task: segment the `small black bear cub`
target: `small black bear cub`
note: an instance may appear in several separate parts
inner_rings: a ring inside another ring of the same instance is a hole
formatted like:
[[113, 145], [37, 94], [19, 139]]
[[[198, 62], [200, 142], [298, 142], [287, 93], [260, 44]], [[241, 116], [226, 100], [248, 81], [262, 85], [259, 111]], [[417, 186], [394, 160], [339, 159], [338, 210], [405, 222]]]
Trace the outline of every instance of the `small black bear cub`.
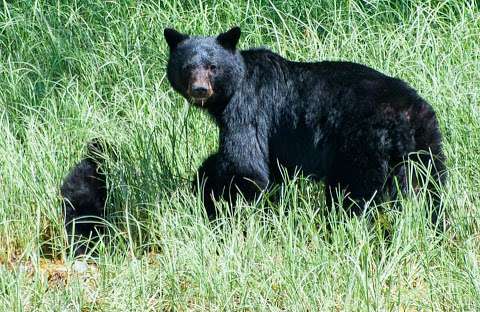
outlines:
[[426, 167], [431, 167], [431, 180], [427, 184], [437, 204], [439, 198], [434, 191], [434, 185], [445, 183], [444, 157], [438, 123], [433, 108], [402, 80], [390, 77], [361, 64], [329, 61], [307, 63], [290, 61], [267, 49], [252, 49], [239, 51], [236, 47], [242, 32], [236, 27], [215, 37], [190, 36], [168, 28], [163, 32], [170, 51], [167, 74], [171, 86], [194, 105], [205, 110], [212, 116], [219, 128], [219, 150], [204, 161], [197, 174], [203, 183], [203, 199], [208, 215], [212, 217], [216, 214], [214, 200], [223, 198], [232, 202], [240, 192], [248, 200], [252, 200], [272, 184], [283, 182], [279, 164], [290, 174], [300, 170], [314, 180], [324, 180], [328, 206], [338, 201], [336, 190], [345, 191], [350, 212], [357, 214], [364, 210], [364, 201], [396, 196], [396, 190], [406, 191], [409, 185], [421, 186], [417, 179], [409, 181], [405, 161], [409, 158]]
[[104, 211], [107, 193], [107, 188], [105, 175], [100, 165], [104, 162], [102, 155], [103, 151], [102, 145], [98, 140], [94, 140], [87, 145], [87, 156], [75, 166], [66, 177], [61, 187], [61, 195], [63, 198], [63, 204], [65, 220], [65, 225], [69, 240], [69, 242], [73, 242], [74, 251], [76, 255], [86, 254], [88, 246], [83, 242], [91, 237], [94, 242], [98, 234], [103, 233], [103, 228], [99, 223], [104, 216]]

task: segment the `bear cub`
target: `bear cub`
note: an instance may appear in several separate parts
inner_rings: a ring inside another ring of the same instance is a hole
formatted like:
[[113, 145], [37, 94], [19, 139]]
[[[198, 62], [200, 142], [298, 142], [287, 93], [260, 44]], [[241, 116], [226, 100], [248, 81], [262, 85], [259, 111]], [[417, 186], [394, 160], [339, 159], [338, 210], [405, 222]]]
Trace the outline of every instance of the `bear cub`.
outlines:
[[106, 178], [101, 166], [104, 160], [102, 156], [103, 151], [103, 147], [99, 140], [94, 140], [87, 145], [87, 156], [77, 164], [69, 173], [64, 180], [60, 190], [63, 201], [63, 209], [65, 221], [65, 226], [69, 241], [73, 243], [73, 248], [75, 255], [79, 255], [86, 254], [89, 246], [84, 241], [91, 239], [91, 243], [97, 240], [97, 235], [103, 233], [103, 227], [99, 224], [104, 216], [104, 212], [107, 193], [107, 189]]
[[[232, 204], [239, 193], [248, 201], [253, 200], [271, 185], [282, 182], [281, 167], [290, 175], [299, 170], [313, 180], [324, 180], [327, 205], [331, 207], [338, 199], [339, 190], [345, 194], [344, 207], [354, 214], [362, 213], [366, 201], [396, 198], [398, 190], [406, 192], [410, 184], [417, 188], [426, 185], [433, 200], [438, 207], [439, 195], [434, 189], [445, 182], [444, 155], [442, 151], [442, 141], [435, 113], [430, 105], [402, 80], [388, 76], [361, 64], [341, 61], [299, 62], [290, 61], [267, 49], [238, 50], [237, 46], [241, 33], [240, 28], [235, 27], [214, 37], [190, 36], [169, 28], [164, 30], [164, 36], [169, 47], [167, 77], [172, 87], [193, 105], [207, 112], [219, 127], [219, 150], [205, 160], [198, 170], [204, 204], [208, 215], [215, 218], [216, 213], [214, 201], [223, 198]], [[422, 181], [419, 169], [410, 181], [406, 162], [408, 158], [430, 170], [429, 179]]]

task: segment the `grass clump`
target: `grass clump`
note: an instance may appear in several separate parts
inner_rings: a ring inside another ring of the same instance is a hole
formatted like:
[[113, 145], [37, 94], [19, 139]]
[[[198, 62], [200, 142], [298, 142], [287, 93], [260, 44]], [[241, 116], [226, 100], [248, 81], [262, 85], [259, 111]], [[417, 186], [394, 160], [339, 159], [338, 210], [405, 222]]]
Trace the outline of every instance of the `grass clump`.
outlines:
[[[264, 310], [313, 311], [350, 310], [479, 310], [480, 295], [479, 242], [480, 132], [480, 10], [477, 1], [296, 1], [106, 1], [0, 2], [0, 207], [0, 308], [6, 311], [165, 310]], [[163, 28], [170, 25], [186, 33], [216, 34], [234, 25], [242, 26], [241, 48], [264, 45], [293, 60], [352, 60], [408, 81], [436, 110], [444, 137], [450, 179], [442, 195], [452, 227], [440, 235], [426, 225], [425, 204], [420, 196], [402, 199], [403, 211], [386, 210], [388, 225], [371, 222], [372, 214], [352, 219], [339, 213], [328, 216], [333, 227], [327, 231], [322, 188], [299, 177], [285, 186], [277, 203], [266, 199], [254, 205], [242, 204], [237, 215], [209, 224], [202, 214], [200, 203], [189, 191], [189, 180], [203, 159], [216, 148], [217, 129], [207, 117], [189, 106], [169, 86], [164, 75], [168, 50], [163, 39]], [[99, 136], [116, 146], [116, 157], [106, 158], [110, 189], [108, 204], [110, 240], [98, 246], [99, 255], [86, 270], [76, 270], [65, 243], [58, 188], [69, 168], [82, 157], [85, 143]], [[381, 228], [388, 227], [392, 233], [388, 243]]]

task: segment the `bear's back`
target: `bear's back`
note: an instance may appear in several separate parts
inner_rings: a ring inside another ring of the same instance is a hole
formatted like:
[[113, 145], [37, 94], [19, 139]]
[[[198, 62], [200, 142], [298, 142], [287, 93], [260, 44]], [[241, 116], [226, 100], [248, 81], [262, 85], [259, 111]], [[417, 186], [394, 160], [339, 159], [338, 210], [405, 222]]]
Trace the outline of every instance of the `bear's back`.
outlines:
[[[386, 104], [396, 111], [402, 111], [412, 106], [416, 106], [425, 103], [413, 88], [400, 79], [388, 76], [372, 68], [362, 64], [345, 61], [332, 61], [304, 62], [290, 61], [275, 53], [265, 48], [258, 48], [241, 51], [250, 83], [252, 77], [256, 78], [261, 77], [262, 83], [275, 86], [279, 101], [286, 101], [285, 105], [312, 106], [317, 107], [344, 106], [343, 109], [356, 113], [362, 112], [369, 114]], [[258, 79], [254, 79], [255, 83], [259, 84]]]

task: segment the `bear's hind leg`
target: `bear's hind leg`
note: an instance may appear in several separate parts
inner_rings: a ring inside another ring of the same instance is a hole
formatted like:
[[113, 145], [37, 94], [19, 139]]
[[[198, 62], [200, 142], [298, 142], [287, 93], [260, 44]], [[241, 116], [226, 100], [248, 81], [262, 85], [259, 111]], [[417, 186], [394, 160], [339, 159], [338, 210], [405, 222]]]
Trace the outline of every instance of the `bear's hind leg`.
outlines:
[[386, 161], [378, 161], [375, 166], [371, 162], [369, 166], [344, 165], [339, 165], [335, 167], [337, 171], [334, 175], [328, 176], [325, 182], [325, 189], [326, 203], [329, 210], [333, 208], [335, 204], [343, 203], [341, 208], [346, 209], [349, 214], [354, 215], [359, 215], [363, 213], [368, 202], [377, 198], [383, 198], [385, 195], [385, 182], [387, 177], [388, 167]]
[[364, 212], [366, 203], [374, 199], [383, 199], [386, 194], [386, 184], [390, 169], [389, 164], [390, 159], [389, 155], [390, 145], [391, 141], [387, 130], [372, 127], [352, 133], [344, 138], [343, 143], [337, 151], [332, 164], [326, 177], [325, 184], [325, 192], [327, 200], [327, 207], [332, 208], [334, 203], [339, 203], [339, 192], [345, 195], [342, 206], [351, 214], [358, 215]]

